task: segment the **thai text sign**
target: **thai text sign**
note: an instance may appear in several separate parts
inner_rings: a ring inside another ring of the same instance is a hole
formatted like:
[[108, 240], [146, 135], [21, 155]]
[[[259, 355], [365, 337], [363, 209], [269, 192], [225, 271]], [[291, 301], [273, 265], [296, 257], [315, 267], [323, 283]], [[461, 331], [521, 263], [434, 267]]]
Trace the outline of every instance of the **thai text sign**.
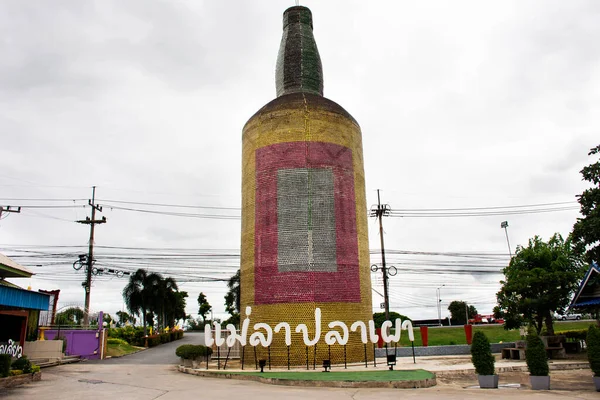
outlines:
[[[226, 339], [221, 336], [221, 323], [213, 322], [215, 329], [214, 339], [210, 324], [205, 324], [205, 346], [211, 346], [215, 344], [220, 347], [226, 342], [228, 347], [234, 347], [236, 340], [244, 347], [247, 343], [253, 346], [259, 345], [266, 347], [271, 345], [274, 333], [279, 333], [282, 329], [285, 336], [285, 343], [288, 347], [292, 344], [291, 335], [291, 328], [288, 322], [280, 322], [273, 328], [265, 323], [257, 323], [253, 325], [254, 331], [248, 338], [250, 323], [251, 307], [246, 307], [246, 317], [242, 323], [240, 335], [235, 326], [229, 323], [226, 327], [229, 335]], [[331, 330], [326, 333], [324, 338], [327, 345], [333, 345], [337, 343], [341, 345], [347, 345], [350, 331], [355, 332], [360, 330], [361, 340], [364, 344], [378, 342], [380, 336], [376, 333], [374, 321], [370, 320], [366, 324], [362, 321], [355, 321], [349, 328], [343, 321], [331, 321], [327, 325]], [[414, 335], [411, 321], [407, 320], [403, 322], [399, 319], [395, 319], [395, 331], [393, 335], [387, 332], [393, 325], [391, 321], [384, 321], [381, 328], [381, 339], [386, 343], [401, 341], [401, 330], [406, 330], [410, 341], [414, 342]], [[295, 333], [303, 333], [303, 341], [306, 346], [315, 346], [321, 338], [321, 308], [315, 308], [314, 316], [315, 322], [314, 338], [309, 336], [307, 324], [300, 324], [295, 327]]]

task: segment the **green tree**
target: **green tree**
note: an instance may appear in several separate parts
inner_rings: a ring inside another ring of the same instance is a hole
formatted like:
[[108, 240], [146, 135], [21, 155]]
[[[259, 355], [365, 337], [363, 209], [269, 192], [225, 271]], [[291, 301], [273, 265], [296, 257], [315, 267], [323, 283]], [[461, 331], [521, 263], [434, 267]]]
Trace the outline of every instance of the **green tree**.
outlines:
[[498, 305], [501, 310], [505, 312], [505, 329], [519, 328], [526, 321], [535, 326], [537, 333], [541, 332], [544, 322], [549, 335], [554, 335], [552, 313], [556, 311], [562, 312], [568, 305], [571, 294], [577, 289], [578, 283], [585, 271], [580, 255], [574, 249], [570, 239], [564, 240], [560, 234], [554, 234], [548, 242], [544, 242], [539, 236], [530, 239], [527, 247], [518, 246], [515, 255], [511, 260], [509, 266], [503, 269], [505, 279], [499, 282], [503, 285], [497, 295]]
[[[578, 219], [574, 225], [572, 234], [574, 242], [580, 251], [585, 252], [586, 260], [589, 263], [594, 262], [600, 262], [600, 160], [583, 168], [580, 172], [583, 176], [583, 180], [591, 183], [593, 187], [584, 190], [582, 194], [577, 196], [580, 207], [580, 212], [583, 217]], [[591, 149], [588, 156], [600, 154], [600, 145]]]
[[468, 318], [474, 318], [478, 313], [477, 309], [472, 305], [468, 307], [466, 301], [458, 301], [454, 300], [449, 304], [448, 309], [450, 311], [453, 324], [467, 324], [466, 315], [468, 311]]
[[186, 301], [188, 294], [186, 291], [179, 291], [174, 294], [175, 301], [169, 308], [168, 317], [167, 319], [169, 326], [173, 327], [179, 320], [185, 321], [187, 317], [185, 313]]
[[[373, 320], [376, 328], [381, 328], [381, 326], [386, 319], [385, 317], [385, 313], [383, 312], [378, 312], [373, 314]], [[412, 321], [411, 319], [406, 316], [390, 310], [389, 315], [389, 319], [393, 324], [395, 320], [395, 319], [399, 318], [403, 321], [408, 320]]]
[[156, 285], [152, 290], [156, 294], [153, 298], [153, 309], [157, 316], [159, 328], [164, 328], [167, 326], [171, 326], [174, 321], [173, 313], [177, 300], [178, 287], [176, 281], [170, 277], [164, 278], [157, 274], [161, 278], [156, 281]]
[[240, 320], [240, 298], [240, 270], [238, 270], [234, 276], [229, 279], [227, 284], [228, 288], [228, 292], [225, 296], [225, 301], [226, 311], [230, 314], [230, 318], [223, 323], [231, 323], [235, 325], [239, 326]]
[[207, 315], [211, 312], [212, 308], [203, 292], [200, 292], [198, 296], [197, 300], [199, 307], [198, 314], [206, 324]]
[[123, 326], [128, 322], [135, 324], [135, 319], [136, 318], [124, 311], [117, 311], [116, 315], [117, 315], [118, 320], [117, 321], [117, 326], [119, 327]]
[[63, 311], [56, 314], [55, 319], [55, 324], [60, 325], [80, 325], [82, 322], [84, 313], [82, 309], [78, 307], [69, 307]]
[[123, 290], [123, 298], [128, 309], [133, 315], [141, 315], [144, 332], [145, 337], [147, 334], [147, 325], [150, 321], [150, 326], [154, 326], [154, 312], [156, 308], [156, 296], [158, 296], [158, 291], [157, 289], [159, 282], [162, 278], [159, 274], [151, 273], [144, 269], [138, 269], [130, 278], [128, 283]]
[[505, 314], [503, 310], [498, 306], [495, 306], [493, 309], [493, 315], [494, 319], [503, 319], [505, 318]]

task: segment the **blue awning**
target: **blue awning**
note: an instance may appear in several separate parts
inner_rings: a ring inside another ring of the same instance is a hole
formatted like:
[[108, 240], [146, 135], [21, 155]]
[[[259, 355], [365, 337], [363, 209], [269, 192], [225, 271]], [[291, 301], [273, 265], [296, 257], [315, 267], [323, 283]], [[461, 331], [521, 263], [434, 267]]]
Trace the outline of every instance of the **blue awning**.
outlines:
[[27, 309], [48, 310], [49, 304], [49, 295], [28, 290], [0, 285], [0, 305]]
[[585, 307], [586, 306], [600, 305], [600, 298], [594, 298], [596, 299], [592, 299], [579, 302], [575, 304], [571, 305], [571, 308]]

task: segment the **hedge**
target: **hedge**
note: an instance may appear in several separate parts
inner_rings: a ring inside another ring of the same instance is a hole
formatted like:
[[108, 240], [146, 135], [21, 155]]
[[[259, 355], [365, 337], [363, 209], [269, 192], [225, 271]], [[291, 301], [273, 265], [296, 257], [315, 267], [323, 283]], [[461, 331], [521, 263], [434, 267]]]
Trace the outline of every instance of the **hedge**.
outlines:
[[124, 340], [128, 343], [135, 346], [144, 346], [144, 332], [142, 327], [127, 326], [120, 328], [112, 328], [108, 329], [108, 334], [109, 338], [115, 338]]
[[5, 354], [0, 354], [0, 377], [6, 377], [10, 374], [11, 366], [11, 359], [12, 359], [11, 355]]
[[595, 377], [600, 377], [600, 328], [591, 325], [589, 328], [587, 338], [586, 340], [587, 344], [588, 359], [590, 364], [590, 368], [593, 372]]
[[527, 367], [531, 375], [536, 376], [549, 376], [549, 367], [544, 343], [536, 333], [531, 330], [527, 336], [527, 348], [525, 354]]
[[481, 375], [494, 375], [495, 369], [495, 359], [492, 353], [489, 341], [486, 335], [481, 331], [477, 330], [473, 337], [471, 348], [472, 361], [476, 370], [476, 374]]
[[25, 355], [13, 361], [11, 367], [12, 370], [20, 370], [24, 372], [22, 373], [31, 373], [32, 371], [32, 364]]
[[208, 355], [212, 354], [212, 348], [207, 347], [203, 345], [195, 345], [188, 344], [177, 347], [176, 351], [176, 355], [184, 359], [195, 359], [198, 357], [204, 357]]
[[580, 330], [572, 330], [559, 332], [555, 332], [555, 335], [564, 335], [567, 339], [574, 340], [586, 340], [588, 330], [586, 329], [582, 329]]
[[[109, 339], [121, 339], [134, 346], [144, 346], [146, 342], [146, 338], [144, 336], [142, 327], [136, 327], [129, 326], [121, 328], [112, 328], [108, 330]], [[183, 330], [175, 330], [170, 332], [150, 335], [147, 338], [148, 347], [153, 347], [165, 343], [166, 343], [183, 338]]]

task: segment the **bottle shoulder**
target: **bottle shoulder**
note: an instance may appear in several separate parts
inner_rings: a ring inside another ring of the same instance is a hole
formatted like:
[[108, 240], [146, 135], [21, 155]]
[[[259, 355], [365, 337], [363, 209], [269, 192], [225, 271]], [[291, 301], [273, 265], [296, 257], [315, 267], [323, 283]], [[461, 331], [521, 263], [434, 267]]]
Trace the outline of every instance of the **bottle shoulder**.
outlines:
[[321, 110], [333, 113], [338, 114], [348, 119], [357, 126], [359, 125], [352, 115], [337, 103], [322, 96], [315, 94], [300, 92], [283, 95], [278, 97], [268, 103], [256, 112], [246, 123], [247, 125], [257, 118], [265, 116], [274, 112], [281, 112], [287, 110], [296, 110], [299, 108], [307, 107], [309, 111], [314, 110]]

